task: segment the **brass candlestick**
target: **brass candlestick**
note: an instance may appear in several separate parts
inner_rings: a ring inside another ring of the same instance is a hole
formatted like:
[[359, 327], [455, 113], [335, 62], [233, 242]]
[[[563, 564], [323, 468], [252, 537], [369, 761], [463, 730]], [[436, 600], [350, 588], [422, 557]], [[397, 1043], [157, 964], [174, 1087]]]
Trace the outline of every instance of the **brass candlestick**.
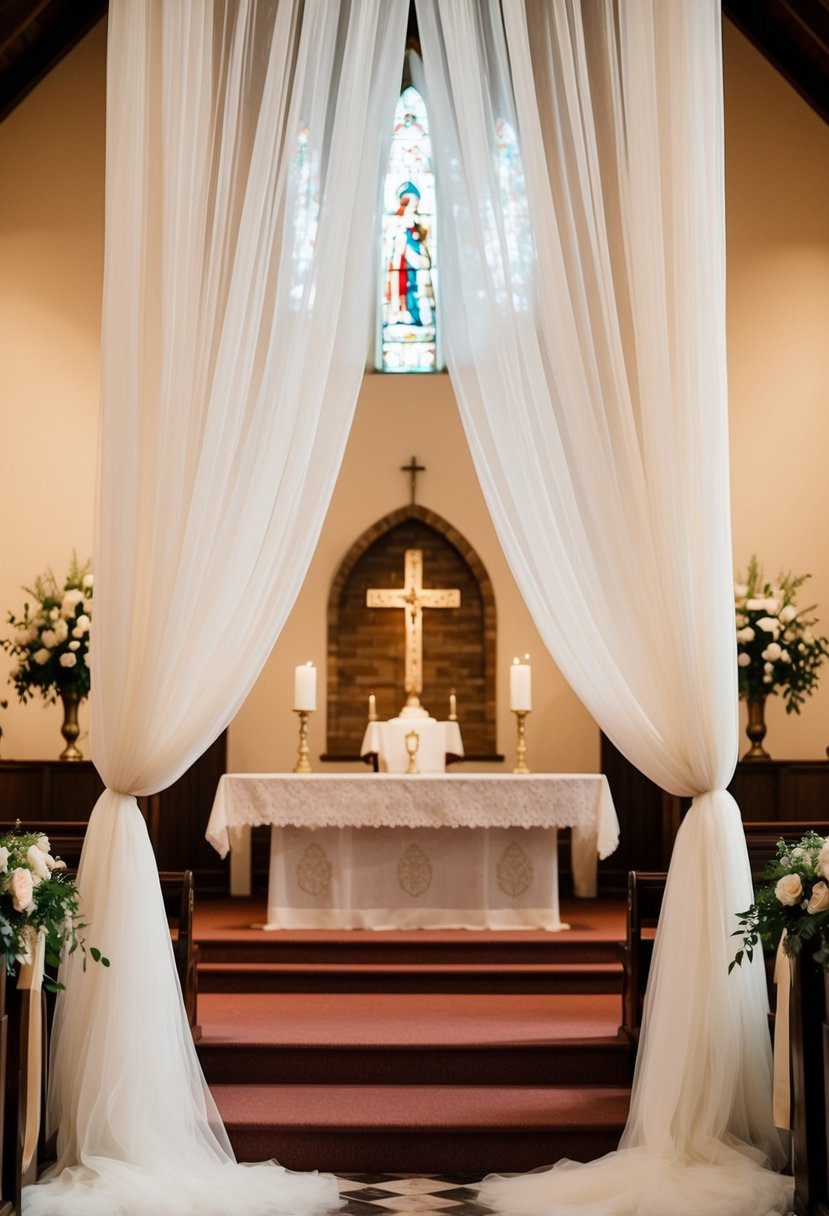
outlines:
[[405, 739], [406, 747], [409, 758], [408, 766], [406, 771], [407, 775], [412, 774], [418, 774], [419, 771], [416, 764], [416, 755], [418, 750], [420, 737], [417, 731], [412, 730], [406, 734]]
[[307, 732], [310, 710], [295, 710], [299, 718], [299, 732], [298, 759], [292, 771], [296, 773], [310, 773], [312, 770], [309, 759], [308, 737]]
[[516, 765], [512, 772], [517, 773], [530, 773], [531, 771], [526, 763], [526, 755], [527, 749], [525, 731], [525, 719], [530, 711], [526, 710], [512, 710], [516, 717], [517, 731], [516, 754]]

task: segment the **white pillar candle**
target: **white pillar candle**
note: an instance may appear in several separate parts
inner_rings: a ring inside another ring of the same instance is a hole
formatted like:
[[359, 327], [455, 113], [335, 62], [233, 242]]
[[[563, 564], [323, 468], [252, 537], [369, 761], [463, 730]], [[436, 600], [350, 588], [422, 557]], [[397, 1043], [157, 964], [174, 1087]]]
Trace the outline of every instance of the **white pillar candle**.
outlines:
[[456, 718], [457, 714], [456, 694], [450, 692], [449, 703], [449, 714], [450, 720]]
[[376, 720], [376, 699], [375, 694], [370, 694], [369, 699], [369, 706], [368, 715], [370, 720]]
[[317, 671], [312, 662], [308, 661], [305, 665], [296, 667], [295, 671], [294, 710], [311, 711], [316, 711], [316, 685]]
[[[521, 662], [516, 656], [510, 669], [510, 709], [516, 711], [532, 711], [531, 667], [528, 662]], [[530, 657], [526, 654], [525, 661]]]

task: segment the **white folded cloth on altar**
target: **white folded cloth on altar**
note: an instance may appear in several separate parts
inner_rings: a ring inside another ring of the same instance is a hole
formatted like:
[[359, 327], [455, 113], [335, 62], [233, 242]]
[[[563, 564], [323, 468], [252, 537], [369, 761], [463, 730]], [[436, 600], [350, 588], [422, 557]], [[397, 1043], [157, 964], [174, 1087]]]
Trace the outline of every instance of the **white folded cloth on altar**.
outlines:
[[460, 729], [457, 721], [441, 721], [431, 718], [407, 718], [399, 717], [385, 721], [372, 721], [368, 723], [360, 749], [361, 757], [377, 753], [381, 770], [392, 773], [406, 773], [409, 763], [406, 736], [413, 731], [418, 735], [415, 763], [419, 773], [439, 773], [445, 771], [446, 756], [463, 758], [464, 752]]

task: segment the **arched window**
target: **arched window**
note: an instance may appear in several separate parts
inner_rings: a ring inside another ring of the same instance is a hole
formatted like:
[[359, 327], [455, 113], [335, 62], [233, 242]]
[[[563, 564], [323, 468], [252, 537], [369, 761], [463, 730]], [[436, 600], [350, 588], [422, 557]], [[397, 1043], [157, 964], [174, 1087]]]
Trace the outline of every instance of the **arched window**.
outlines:
[[377, 367], [384, 372], [432, 372], [439, 368], [436, 292], [437, 261], [435, 189], [431, 163], [431, 148], [425, 103], [419, 92], [410, 85], [402, 90], [395, 112], [393, 139], [384, 187], [379, 314], [380, 318]]

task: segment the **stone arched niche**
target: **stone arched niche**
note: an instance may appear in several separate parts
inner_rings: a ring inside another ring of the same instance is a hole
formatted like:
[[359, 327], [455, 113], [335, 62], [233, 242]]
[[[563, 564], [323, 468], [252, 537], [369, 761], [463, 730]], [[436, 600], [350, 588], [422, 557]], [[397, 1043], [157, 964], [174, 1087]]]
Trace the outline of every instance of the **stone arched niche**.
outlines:
[[493, 588], [481, 560], [463, 537], [445, 519], [421, 506], [410, 505], [385, 516], [359, 537], [344, 558], [333, 580], [328, 607], [327, 757], [331, 758], [357, 755], [366, 725], [369, 695], [375, 694], [379, 719], [396, 717], [404, 703], [404, 610], [366, 607], [366, 593], [369, 588], [402, 588], [406, 549], [420, 549], [423, 554], [423, 587], [461, 590], [461, 604], [457, 609], [423, 609], [423, 705], [436, 719], [448, 716], [450, 691], [456, 692], [459, 721], [467, 756], [494, 759], [496, 748], [496, 614]]

